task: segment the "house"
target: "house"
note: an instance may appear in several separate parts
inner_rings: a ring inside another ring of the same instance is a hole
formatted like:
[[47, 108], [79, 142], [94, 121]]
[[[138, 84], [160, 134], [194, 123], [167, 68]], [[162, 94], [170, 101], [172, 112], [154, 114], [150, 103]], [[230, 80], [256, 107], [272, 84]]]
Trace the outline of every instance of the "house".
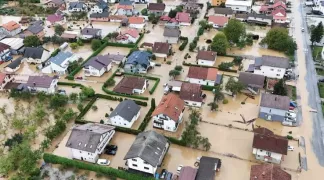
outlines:
[[176, 21], [178, 21], [181, 26], [190, 26], [191, 24], [191, 20], [190, 15], [189, 13], [181, 12], [177, 12], [176, 17], [175, 16]]
[[34, 35], [41, 39], [45, 34], [43, 25], [44, 25], [43, 21], [40, 20], [38, 21], [31, 22], [29, 27], [25, 30], [24, 31], [22, 37], [26, 37], [29, 36]]
[[10, 50], [10, 46], [6, 45], [8, 44], [0, 43], [0, 59], [2, 60], [4, 60], [9, 59], [7, 58], [11, 56]]
[[133, 43], [135, 44], [136, 43], [140, 36], [139, 32], [135, 29], [127, 29], [127, 30], [120, 33], [116, 38], [117, 41], [124, 44]]
[[212, 15], [208, 17], [208, 23], [213, 25], [214, 28], [222, 28], [226, 26], [229, 20], [229, 18], [225, 16], [216, 16]]
[[65, 24], [66, 21], [65, 20], [64, 16], [60, 14], [54, 13], [55, 14], [48, 15], [47, 18], [47, 24], [52, 25], [61, 25]]
[[239, 12], [245, 12], [249, 13], [251, 12], [252, 4], [253, 1], [251, 0], [226, 0], [225, 6], [228, 8], [231, 8], [234, 12], [238, 13], [237, 12], [241, 13]]
[[185, 109], [185, 104], [183, 100], [173, 93], [170, 93], [165, 96], [164, 96], [159, 104], [153, 112], [152, 114], [153, 120], [153, 127], [156, 128], [162, 129], [168, 131], [174, 132], [176, 131], [178, 127], [182, 122], [183, 113]]
[[20, 24], [16, 23], [18, 22], [13, 21], [9, 21], [8, 23], [3, 24], [0, 28], [0, 34], [2, 34], [8, 37], [12, 37], [20, 33], [21, 32], [21, 28]]
[[130, 28], [143, 29], [145, 26], [145, 19], [142, 17], [136, 17], [132, 16], [134, 17], [129, 17], [128, 20], [129, 26]]
[[153, 54], [157, 57], [166, 58], [170, 53], [172, 47], [169, 43], [163, 42], [155, 42], [152, 49]]
[[76, 159], [93, 163], [96, 163], [99, 158], [99, 155], [102, 154], [105, 148], [115, 133], [115, 127], [107, 125], [94, 123], [86, 123], [88, 124], [78, 125], [74, 126], [72, 130], [68, 140], [65, 146], [71, 149], [72, 159]]
[[86, 76], [96, 76], [100, 77], [101, 76], [106, 72], [110, 71], [110, 70], [112, 66], [112, 60], [108, 58], [109, 56], [109, 54], [105, 55], [101, 55], [93, 57], [86, 62], [83, 67], [85, 77]]
[[202, 85], [215, 86], [218, 74], [218, 72], [216, 68], [208, 68], [202, 67], [190, 66], [186, 80], [187, 81], [191, 83], [198, 84]]
[[286, 10], [284, 9], [278, 9], [280, 8], [273, 10], [272, 13], [273, 19], [275, 23], [287, 23], [291, 22], [287, 19]]
[[112, 125], [127, 128], [131, 128], [134, 122], [138, 119], [140, 115], [140, 111], [141, 107], [138, 105], [132, 100], [125, 100], [121, 102], [118, 105], [109, 116], [109, 119]]
[[257, 74], [250, 73], [246, 72], [240, 72], [239, 75], [238, 81], [242, 83], [246, 88], [248, 91], [254, 94], [258, 94], [259, 90], [263, 88], [264, 87], [265, 77], [265, 76]]
[[157, 16], [162, 16], [164, 13], [165, 7], [166, 7], [164, 3], [149, 3], [148, 8], [147, 6], [148, 14], [155, 14]]
[[136, 3], [144, 4], [149, 3], [150, 0], [134, 0], [135, 4]]
[[201, 85], [197, 84], [187, 83], [182, 83], [180, 93], [179, 95], [181, 99], [185, 101], [185, 104], [189, 106], [200, 107], [202, 106], [203, 99], [202, 96], [202, 89]]
[[83, 2], [79, 1], [74, 1], [76, 2], [70, 2], [69, 5], [68, 11], [71, 12], [86, 12], [88, 9], [87, 5]]
[[189, 166], [185, 166], [181, 168], [178, 180], [195, 180], [197, 173], [198, 170], [195, 168], [193, 168]]
[[235, 15], [235, 19], [239, 20], [243, 22], [246, 22], [248, 18], [248, 14], [244, 13], [238, 13], [236, 14]]
[[216, 176], [216, 171], [217, 173], [220, 169], [222, 164], [220, 159], [212, 157], [202, 156], [199, 161], [199, 165], [197, 174], [195, 180], [214, 180]]
[[77, 60], [78, 60], [78, 56], [70, 52], [65, 52], [61, 51], [55, 56], [50, 58], [43, 69], [42, 70], [43, 73], [54, 73], [59, 75], [63, 75], [69, 72], [68, 71], [69, 64]]
[[252, 165], [251, 167], [250, 176], [250, 180], [290, 180], [292, 179], [290, 174], [281, 169], [281, 167], [276, 165], [270, 164], [262, 164], [258, 165]]
[[225, 4], [226, 0], [211, 0], [211, 5], [214, 6], [220, 6], [222, 3]]
[[81, 39], [87, 40], [96, 38], [100, 38], [101, 40], [101, 35], [102, 31], [101, 29], [91, 28], [84, 28], [83, 30], [82, 28], [81, 35]]
[[4, 73], [0, 73], [0, 91], [3, 91], [5, 86], [14, 79], [13, 75], [8, 74]]
[[69, 42], [76, 42], [79, 35], [80, 34], [76, 32], [66, 31], [60, 36], [60, 37]]
[[324, 1], [317, 0], [315, 3], [315, 5], [316, 6], [312, 7], [312, 12], [315, 14], [319, 15], [323, 15], [324, 13]]
[[261, 118], [270, 121], [277, 121], [281, 122], [285, 120], [286, 113], [289, 109], [290, 105], [290, 98], [287, 96], [283, 96], [271, 94], [267, 94], [263, 93], [261, 99], [260, 103], [259, 118]]
[[252, 146], [253, 150], [252, 152], [258, 160], [277, 164], [280, 164], [283, 159], [283, 155], [287, 155], [288, 147], [288, 139], [286, 138], [274, 135], [264, 134], [258, 133], [254, 133], [253, 143]]
[[5, 66], [4, 70], [7, 72], [12, 73], [17, 71], [20, 67], [20, 65], [23, 59], [25, 58], [22, 57], [20, 57], [14, 60], [6, 66]]
[[271, 26], [272, 24], [273, 17], [269, 15], [263, 14], [249, 13], [248, 16], [247, 21], [248, 23], [252, 23], [262, 25], [267, 25]]
[[19, 25], [20, 24], [23, 26], [28, 26], [29, 24], [32, 20], [32, 18], [27, 16], [25, 16], [21, 17], [21, 20], [19, 21]]
[[132, 16], [134, 12], [134, 8], [135, 10], [133, 2], [129, 1], [121, 1], [117, 6], [117, 14], [120, 15]]
[[125, 19], [129, 20], [127, 18], [127, 16], [121, 15], [110, 15], [109, 17], [109, 21], [112, 22], [121, 22]]
[[99, 13], [108, 12], [109, 10], [109, 8], [107, 2], [103, 1], [104, 0], [101, 0], [97, 1], [97, 3], [91, 8], [90, 12], [91, 14], [95, 13]]
[[126, 56], [119, 54], [119, 51], [118, 54], [112, 54], [108, 53], [107, 58], [109, 59], [114, 63], [118, 65], [121, 63], [124, 63], [126, 59]]
[[95, 22], [95, 21], [102, 22], [108, 22], [109, 20], [109, 12], [104, 12], [100, 13], [94, 13], [90, 14], [90, 21]]
[[151, 130], [151, 131], [142, 132], [138, 134], [135, 140], [124, 158], [128, 167], [128, 169], [137, 171], [148, 174], [155, 175], [158, 167], [160, 167], [170, 145], [169, 141], [162, 135], [156, 132]]
[[289, 68], [289, 59], [287, 58], [272, 56], [262, 55], [264, 56], [255, 59], [255, 63], [253, 66], [254, 70], [254, 74], [258, 74], [263, 75], [270, 78], [274, 78], [281, 79], [283, 78], [287, 68]]
[[164, 30], [163, 35], [166, 42], [170, 44], [174, 44], [178, 43], [179, 39], [181, 35], [181, 32], [179, 28], [175, 28], [165, 27]]
[[48, 8], [59, 8], [60, 10], [64, 10], [66, 9], [66, 5], [64, 0], [50, 0], [44, 3], [44, 5]]
[[29, 76], [26, 85], [29, 91], [34, 92], [44, 92], [50, 94], [52, 94], [56, 92], [58, 80], [57, 78], [52, 77], [45, 75], [41, 76]]
[[116, 86], [113, 90], [115, 92], [123, 94], [140, 94], [144, 93], [146, 89], [148, 84], [147, 85], [147, 81], [145, 78], [129, 76], [125, 76]]
[[147, 70], [152, 67], [153, 67], [153, 63], [150, 61], [151, 59], [152, 54], [146, 51], [134, 51], [127, 59], [125, 64], [124, 67], [124, 71], [130, 73], [147, 73]]
[[183, 9], [186, 11], [184, 12], [191, 13], [199, 13], [200, 8], [201, 8], [199, 4], [195, 2], [187, 2], [186, 4], [185, 2]]
[[4, 38], [6, 39], [2, 39], [0, 42], [9, 46], [10, 46], [10, 53], [15, 55], [20, 54], [22, 53], [24, 48], [22, 47], [24, 47], [23, 40], [22, 38]]
[[217, 52], [210, 51], [206, 51], [200, 50], [202, 51], [198, 51], [198, 53], [196, 57], [196, 61], [198, 62], [198, 65], [211, 66], [213, 66], [216, 60], [217, 54]]
[[46, 49], [42, 47], [26, 47], [24, 52], [24, 56], [23, 56], [26, 60], [27, 62], [32, 63], [42, 63], [46, 61], [50, 56], [50, 52]]
[[232, 17], [234, 13], [232, 9], [230, 8], [214, 7], [216, 8], [212, 8], [214, 9], [214, 14], [212, 15], [217, 16], [222, 16], [230, 18]]

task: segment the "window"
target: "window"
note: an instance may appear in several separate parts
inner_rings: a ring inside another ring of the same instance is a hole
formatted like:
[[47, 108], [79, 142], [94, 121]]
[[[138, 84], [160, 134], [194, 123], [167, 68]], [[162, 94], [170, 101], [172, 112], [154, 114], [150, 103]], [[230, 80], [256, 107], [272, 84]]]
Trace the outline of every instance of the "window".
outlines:
[[132, 166], [137, 167], [137, 164], [132, 164]]
[[281, 69], [276, 70], [279, 72], [281, 72]]
[[149, 168], [148, 167], [144, 167], [144, 169], [149, 170]]
[[269, 69], [272, 71], [274, 71], [274, 69]]
[[137, 162], [137, 159], [133, 159], [131, 160]]
[[145, 160], [144, 163], [144, 164], [148, 164]]
[[265, 153], [269, 156], [271, 156], [271, 152], [267, 152]]
[[123, 124], [126, 126], [126, 123]]
[[276, 74], [276, 76], [280, 76], [280, 74]]

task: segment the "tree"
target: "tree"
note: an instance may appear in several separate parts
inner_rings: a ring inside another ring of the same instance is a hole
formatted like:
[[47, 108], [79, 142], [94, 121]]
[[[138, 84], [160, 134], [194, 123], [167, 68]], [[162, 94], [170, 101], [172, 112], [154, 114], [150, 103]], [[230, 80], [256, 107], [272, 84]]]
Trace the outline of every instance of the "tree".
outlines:
[[24, 46], [27, 47], [37, 47], [41, 45], [41, 43], [40, 39], [36, 36], [32, 35], [33, 36], [29, 36], [25, 37], [25, 39], [23, 41]]
[[147, 16], [148, 15], [148, 11], [147, 8], [145, 8], [141, 10], [141, 13], [143, 16]]
[[23, 135], [20, 133], [15, 133], [13, 137], [9, 138], [5, 141], [4, 146], [8, 146], [9, 148], [10, 151], [11, 149], [14, 145], [15, 145], [19, 144], [23, 142]]
[[157, 3], [163, 3], [163, 0], [157, 0]]
[[231, 69], [232, 66], [234, 66], [234, 63], [232, 62], [222, 62], [218, 67], [219, 70], [225, 71]]
[[76, 43], [80, 46], [83, 46], [84, 45], [83, 41], [79, 38]]
[[172, 9], [171, 9], [168, 14], [169, 17], [171, 18], [175, 18], [175, 17], [177, 13], [177, 11]]
[[245, 39], [246, 45], [251, 46], [253, 45], [253, 34], [252, 33], [248, 33], [246, 37], [246, 41]]
[[72, 49], [76, 49], [78, 46], [78, 44], [76, 43], [70, 43], [70, 46]]
[[227, 91], [231, 91], [233, 94], [234, 95], [238, 93], [242, 90], [243, 90], [244, 86], [241, 82], [234, 80], [234, 79], [232, 76], [228, 81], [225, 87], [225, 88]]
[[89, 87], [83, 87], [80, 94], [82, 95], [80, 96], [84, 96], [88, 98], [91, 97], [93, 97], [95, 94], [95, 92], [93, 88]]
[[62, 37], [58, 36], [55, 34], [56, 35], [52, 36], [52, 43], [54, 44], [58, 44], [59, 45], [65, 42], [65, 41]]
[[93, 51], [95, 51], [102, 45], [101, 41], [97, 39], [93, 39], [91, 42], [91, 47]]
[[235, 58], [234, 56], [233, 63], [237, 66], [241, 65], [243, 59], [244, 58], [240, 56], [236, 56]]
[[245, 39], [246, 33], [246, 29], [244, 24], [238, 20], [236, 19], [230, 19], [227, 25], [226, 26], [223, 31], [227, 38], [230, 43], [232, 43], [236, 44], [240, 42], [240, 40]]
[[69, 96], [69, 101], [70, 99], [73, 103], [77, 103], [76, 102], [78, 98], [78, 94], [73, 92], [73, 94], [72, 92]]
[[81, 103], [80, 102], [77, 106], [77, 108], [81, 113], [83, 109], [83, 104]]
[[218, 106], [216, 102], [212, 102], [207, 105], [211, 107], [211, 111], [214, 111], [218, 109]]
[[79, 67], [79, 65], [78, 61], [74, 61], [68, 64], [68, 68], [67, 69], [68, 73], [70, 73]]
[[310, 40], [312, 43], [312, 47], [315, 42], [319, 43], [323, 37], [324, 31], [323, 25], [321, 21], [320, 21], [318, 25], [314, 28], [311, 31]]
[[104, 83], [105, 88], [106, 87], [110, 87], [115, 85], [116, 81], [112, 78], [108, 80]]
[[55, 33], [56, 34], [60, 36], [62, 35], [65, 30], [65, 28], [61, 25], [56, 25], [54, 29]]
[[226, 35], [222, 32], [218, 32], [220, 33], [217, 33], [213, 39], [211, 46], [211, 50], [217, 52], [218, 55], [226, 55], [226, 51], [229, 45], [228, 42]]
[[179, 75], [180, 75], [180, 72], [176, 70], [172, 70], [170, 71], [169, 72], [169, 76], [173, 77], [174, 78]]
[[292, 37], [289, 36], [288, 31], [287, 29], [279, 27], [275, 27], [275, 28], [270, 29], [267, 33], [265, 38], [261, 40], [260, 45], [267, 45], [269, 49], [277, 50], [278, 51], [287, 53], [289, 55], [293, 55], [295, 50], [297, 49], [297, 45], [292, 38]]
[[274, 86], [274, 89], [273, 94], [284, 96], [288, 95], [287, 94], [287, 89], [285, 84], [283, 80], [284, 79], [280, 79]]
[[184, 68], [182, 66], [178, 65], [179, 66], [175, 66], [174, 70], [180, 71]]
[[57, 109], [61, 107], [64, 107], [68, 102], [68, 98], [64, 95], [60, 94], [56, 94], [52, 96], [50, 100], [50, 108]]
[[214, 92], [214, 100], [213, 98], [214, 102], [217, 102], [224, 99], [224, 95], [221, 91], [221, 90], [220, 86], [218, 86], [214, 89], [213, 94]]

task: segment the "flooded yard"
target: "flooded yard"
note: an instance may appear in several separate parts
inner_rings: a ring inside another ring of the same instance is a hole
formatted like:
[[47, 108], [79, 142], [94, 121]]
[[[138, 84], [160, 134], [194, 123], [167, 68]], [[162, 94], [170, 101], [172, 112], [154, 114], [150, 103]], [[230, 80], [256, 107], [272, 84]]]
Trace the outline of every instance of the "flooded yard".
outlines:
[[81, 91], [80, 87], [74, 87], [70, 86], [58, 85], [58, 89], [65, 90], [67, 95], [72, 94], [70, 93], [75, 93], [79, 94]]
[[120, 54], [125, 56], [128, 55], [129, 51], [130, 53], [131, 48], [118, 47], [108, 46], [106, 48], [99, 53], [99, 55], [115, 54]]
[[164, 26], [159, 25], [155, 25], [153, 29], [153, 26], [150, 24], [146, 26], [146, 30], [150, 30], [150, 33], [145, 33], [145, 34], [141, 41], [140, 40], [139, 47], [142, 43], [146, 42], [147, 43], [153, 43], [154, 45], [154, 42], [165, 42], [165, 39], [163, 35], [164, 31]]
[[103, 39], [105, 37], [110, 33], [115, 32], [119, 32], [120, 24], [121, 23], [105, 22], [92, 22], [93, 29], [94, 28], [101, 29], [102, 31], [101, 35]]

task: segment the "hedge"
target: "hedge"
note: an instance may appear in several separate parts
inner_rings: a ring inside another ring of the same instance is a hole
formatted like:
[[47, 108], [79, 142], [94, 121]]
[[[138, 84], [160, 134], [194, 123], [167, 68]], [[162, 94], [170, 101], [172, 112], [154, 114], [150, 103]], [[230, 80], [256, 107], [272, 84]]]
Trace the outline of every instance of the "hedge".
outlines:
[[160, 81], [160, 79], [157, 79], [154, 85], [150, 91], [148, 92], [151, 94], [153, 94], [158, 85]]
[[54, 50], [50, 56], [51, 57], [53, 57], [57, 55], [60, 51], [60, 49], [55, 49], [57, 50]]
[[[140, 125], [138, 129], [140, 132], [143, 132], [147, 126], [150, 120], [151, 120], [151, 116], [154, 110], [155, 110], [155, 106], [156, 105], [152, 106], [152, 102], [151, 102], [151, 106], [144, 119]], [[154, 105], [155, 104], [155, 100], [153, 97], [152, 101], [154, 101]]]
[[181, 37], [179, 39], [183, 41], [181, 45], [179, 46], [179, 50], [182, 51], [183, 51], [188, 43], [189, 39], [188, 41], [188, 37], [179, 36]]
[[214, 86], [202, 85], [202, 90], [210, 91], [214, 91], [212, 90], [217, 88], [217, 86]]
[[107, 46], [121, 47], [132, 48], [136, 47], [136, 44], [127, 44], [112, 42], [107, 42]]
[[140, 33], [140, 37], [139, 38], [135, 43], [137, 46], [138, 44], [142, 39], [144, 37], [144, 33]]
[[84, 87], [84, 85], [77, 83], [63, 82], [58, 82], [58, 85], [68, 86], [77, 87]]
[[137, 135], [142, 132], [139, 130], [128, 128], [121, 127], [115, 126], [115, 130], [119, 132], [121, 132], [129, 134]]
[[102, 166], [95, 164], [86, 163], [81, 161], [73, 160], [66, 158], [47, 153], [44, 153], [43, 158], [46, 163], [59, 164], [69, 167], [75, 167], [75, 168], [87, 170], [92, 171], [114, 177], [130, 180], [154, 180], [154, 178], [152, 177], [144, 177], [137, 174], [133, 174], [122, 170], [120, 170], [105, 166]]
[[173, 137], [164, 136], [172, 143], [175, 144], [182, 146], [186, 146], [186, 143], [182, 140], [177, 139]]
[[94, 97], [90, 100], [90, 101], [86, 106], [86, 108], [85, 106], [77, 117], [76, 120], [80, 120], [89, 110], [95, 102], [97, 98], [96, 96]]

